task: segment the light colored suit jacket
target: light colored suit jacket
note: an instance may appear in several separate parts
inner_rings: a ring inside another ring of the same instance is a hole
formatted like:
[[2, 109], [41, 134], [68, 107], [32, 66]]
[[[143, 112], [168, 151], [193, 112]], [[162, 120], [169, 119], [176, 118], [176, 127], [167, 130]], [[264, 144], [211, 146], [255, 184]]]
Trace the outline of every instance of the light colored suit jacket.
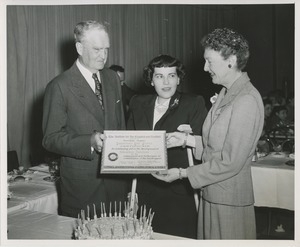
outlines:
[[90, 137], [94, 130], [101, 132], [104, 130], [116, 130], [125, 129], [125, 121], [123, 111], [121, 93], [121, 89], [118, 77], [114, 71], [105, 68], [100, 71], [103, 92], [104, 108], [104, 112], [101, 108], [96, 96], [80, 72], [75, 62], [71, 68], [55, 78], [47, 85], [44, 98], [43, 119], [43, 146], [49, 151], [61, 155], [61, 162], [60, 175], [61, 173], [62, 206], [63, 210], [67, 211], [72, 215], [76, 217], [75, 211], [81, 208], [86, 208], [86, 204], [91, 203], [98, 203], [110, 200], [122, 200], [113, 194], [118, 193], [117, 183], [108, 176], [100, 175], [100, 155], [95, 152], [91, 153], [91, 148]]
[[264, 109], [262, 100], [258, 91], [253, 87], [246, 72], [232, 85], [225, 96], [225, 87], [221, 90], [216, 101], [211, 108], [203, 125], [202, 135], [202, 142], [197, 142], [196, 149], [202, 153], [202, 164], [193, 167], [189, 167], [187, 171], [188, 178], [193, 188], [203, 188], [203, 198], [209, 202], [219, 204], [241, 206], [254, 204], [254, 200], [250, 164], [258, 141], [262, 131], [264, 120]]

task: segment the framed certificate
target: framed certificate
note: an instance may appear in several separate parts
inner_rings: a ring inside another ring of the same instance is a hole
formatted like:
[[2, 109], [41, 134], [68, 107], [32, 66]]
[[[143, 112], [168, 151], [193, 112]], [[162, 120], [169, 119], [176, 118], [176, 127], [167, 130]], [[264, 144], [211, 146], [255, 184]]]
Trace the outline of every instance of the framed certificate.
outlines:
[[133, 173], [131, 174], [140, 173], [150, 173], [165, 170], [168, 168], [167, 163], [166, 133], [165, 131], [103, 131], [106, 137], [103, 144], [101, 168], [101, 173]]

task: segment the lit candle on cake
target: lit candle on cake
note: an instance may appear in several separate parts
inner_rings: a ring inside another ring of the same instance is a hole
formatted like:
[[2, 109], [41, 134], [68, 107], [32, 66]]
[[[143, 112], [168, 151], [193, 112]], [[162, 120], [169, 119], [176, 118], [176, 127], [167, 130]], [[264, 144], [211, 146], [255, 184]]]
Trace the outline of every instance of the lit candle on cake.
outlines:
[[146, 222], [146, 217], [143, 217], [143, 229], [146, 229], [147, 221]]
[[78, 223], [78, 227], [81, 227], [82, 225], [82, 220], [80, 218], [80, 214], [78, 214], [78, 220], [77, 218]]
[[119, 207], [119, 217], [121, 217], [121, 202], [120, 200]]
[[85, 211], [83, 210], [81, 210], [81, 216], [82, 222], [84, 225], [85, 217]]
[[146, 205], [144, 205], [144, 210], [143, 217], [146, 217]]
[[140, 216], [139, 221], [140, 219], [140, 223], [141, 225], [142, 218], [143, 206], [141, 206], [140, 211]]
[[117, 216], [117, 211], [116, 200], [115, 203], [115, 208], [114, 215], [116, 219]]
[[109, 212], [109, 217], [112, 217], [111, 208], [111, 203], [110, 201]]
[[89, 205], [87, 205], [87, 220], [90, 221], [90, 212]]
[[105, 203], [103, 203], [104, 215], [105, 218], [107, 216], [106, 213]]
[[102, 202], [100, 202], [100, 207], [101, 215], [101, 219], [103, 217], [103, 213]]
[[151, 214], [151, 210], [153, 209], [150, 208], [147, 219], [147, 224], [149, 222]]
[[153, 212], [150, 218], [149, 225], [150, 226], [151, 226], [154, 215], [155, 212]]
[[124, 216], [127, 217], [127, 206], [125, 201], [124, 204]]
[[96, 208], [95, 204], [93, 204], [94, 212], [94, 218], [96, 221], [97, 217]]

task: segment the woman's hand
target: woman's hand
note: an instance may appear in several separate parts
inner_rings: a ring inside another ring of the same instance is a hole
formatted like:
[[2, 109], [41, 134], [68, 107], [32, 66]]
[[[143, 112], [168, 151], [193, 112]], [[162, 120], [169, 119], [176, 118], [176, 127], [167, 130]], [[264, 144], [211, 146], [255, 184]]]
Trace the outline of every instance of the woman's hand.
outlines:
[[167, 173], [163, 172], [163, 173], [158, 172], [156, 173], [152, 173], [153, 176], [158, 179], [166, 182], [170, 182], [169, 183], [174, 181], [180, 178], [180, 170], [177, 168], [172, 168], [167, 170]]
[[173, 133], [168, 133], [166, 134], [167, 148], [177, 147], [182, 146], [184, 145], [184, 141], [185, 141], [187, 137], [185, 133], [181, 132], [171, 132]]

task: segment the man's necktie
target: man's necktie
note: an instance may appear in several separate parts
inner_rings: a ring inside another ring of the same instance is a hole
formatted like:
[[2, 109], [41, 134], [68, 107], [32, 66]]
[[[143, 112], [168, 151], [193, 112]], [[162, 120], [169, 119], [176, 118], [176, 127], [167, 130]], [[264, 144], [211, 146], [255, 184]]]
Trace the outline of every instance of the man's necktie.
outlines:
[[93, 80], [94, 78], [95, 84], [95, 93], [97, 97], [102, 108], [103, 110], [104, 108], [103, 103], [102, 90], [102, 86], [98, 78], [96, 73], [95, 72], [92, 76]]

